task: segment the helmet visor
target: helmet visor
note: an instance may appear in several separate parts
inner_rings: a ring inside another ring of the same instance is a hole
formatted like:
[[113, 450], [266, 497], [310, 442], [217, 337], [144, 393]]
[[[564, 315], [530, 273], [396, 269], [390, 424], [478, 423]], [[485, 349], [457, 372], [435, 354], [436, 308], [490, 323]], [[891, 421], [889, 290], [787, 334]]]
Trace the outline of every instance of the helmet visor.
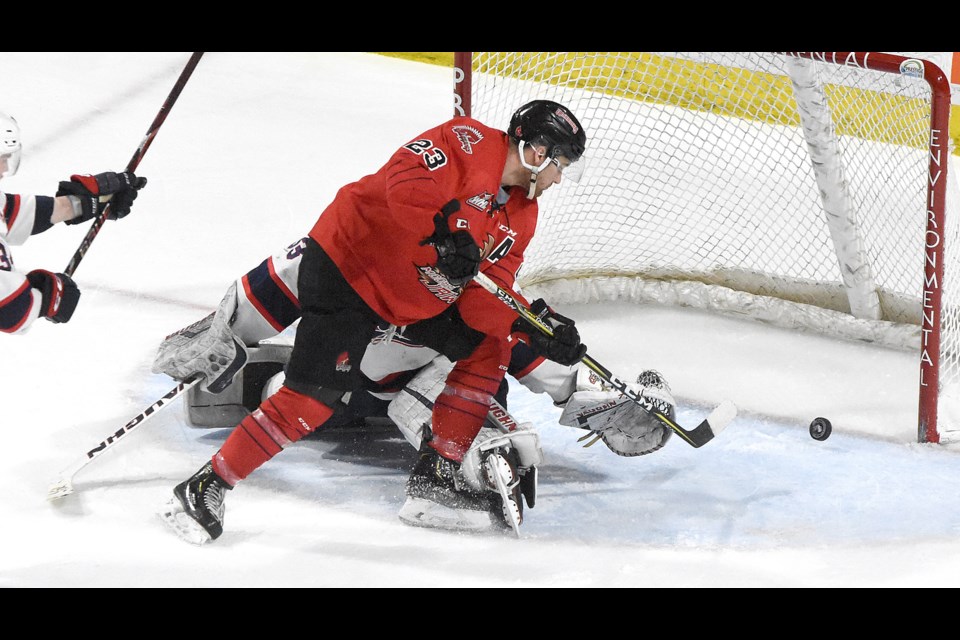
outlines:
[[550, 160], [557, 168], [561, 173], [563, 180], [568, 180], [574, 183], [579, 183], [584, 175], [586, 163], [586, 158], [582, 156], [576, 161], [571, 163], [564, 155], [560, 154], [558, 156], [550, 159]]

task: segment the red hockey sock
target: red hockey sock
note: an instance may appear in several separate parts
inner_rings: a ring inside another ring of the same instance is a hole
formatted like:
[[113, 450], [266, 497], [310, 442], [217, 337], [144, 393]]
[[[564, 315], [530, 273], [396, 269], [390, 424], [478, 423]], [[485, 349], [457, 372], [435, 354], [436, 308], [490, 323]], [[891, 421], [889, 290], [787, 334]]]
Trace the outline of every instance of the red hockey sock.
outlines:
[[506, 341], [487, 336], [471, 355], [458, 361], [446, 379], [446, 385], [434, 404], [432, 419], [433, 436], [429, 445], [446, 458], [460, 462], [481, 428], [490, 408], [490, 404], [503, 379], [510, 352]]
[[458, 388], [448, 384], [434, 403], [432, 418], [433, 437], [428, 444], [446, 458], [460, 462], [479, 431], [488, 412], [492, 394]]
[[315, 399], [282, 386], [277, 392], [262, 402], [258, 409], [241, 421], [212, 459], [213, 467], [217, 474], [232, 487], [290, 444], [297, 441], [324, 423], [333, 413], [332, 409]]

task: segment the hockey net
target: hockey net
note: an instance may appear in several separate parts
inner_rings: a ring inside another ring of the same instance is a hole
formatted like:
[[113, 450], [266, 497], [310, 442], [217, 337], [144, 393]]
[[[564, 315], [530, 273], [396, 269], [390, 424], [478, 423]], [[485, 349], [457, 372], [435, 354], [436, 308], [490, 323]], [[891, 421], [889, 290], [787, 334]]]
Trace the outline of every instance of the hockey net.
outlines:
[[940, 68], [928, 60], [878, 53], [775, 53], [457, 52], [455, 64], [455, 111], [492, 123], [506, 123], [515, 108], [533, 99], [552, 99], [569, 107], [587, 129], [586, 173], [579, 183], [545, 193], [537, 235], [530, 246], [519, 285], [556, 303], [619, 300], [687, 306], [750, 317], [776, 325], [916, 351], [920, 359], [918, 441], [937, 442], [960, 439], [960, 413], [945, 403], [960, 405], [960, 294], [949, 287], [960, 262], [949, 255], [957, 247], [959, 199], [956, 177], [948, 175], [950, 87]]

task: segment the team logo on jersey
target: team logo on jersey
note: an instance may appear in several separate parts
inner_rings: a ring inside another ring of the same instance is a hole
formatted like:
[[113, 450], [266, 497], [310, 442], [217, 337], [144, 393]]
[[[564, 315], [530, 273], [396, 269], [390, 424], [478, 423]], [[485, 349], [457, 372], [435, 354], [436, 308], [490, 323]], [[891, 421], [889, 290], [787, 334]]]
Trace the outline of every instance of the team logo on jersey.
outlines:
[[335, 370], [338, 372], [349, 372], [352, 368], [350, 361], [349, 352], [343, 352], [337, 357]]
[[481, 259], [488, 259], [493, 253], [494, 248], [496, 240], [491, 234], [487, 234], [481, 246], [480, 247]]
[[491, 203], [495, 195], [484, 191], [483, 193], [473, 196], [464, 201], [465, 203], [483, 213], [486, 212], [491, 208]]
[[452, 128], [453, 132], [460, 141], [462, 150], [468, 154], [472, 154], [473, 150], [473, 145], [479, 143], [483, 138], [482, 132], [473, 127], [462, 125], [457, 125]]
[[447, 304], [451, 304], [455, 302], [462, 291], [462, 287], [451, 284], [443, 274], [434, 266], [427, 265], [416, 267], [418, 271], [421, 284], [436, 297], [443, 302]]

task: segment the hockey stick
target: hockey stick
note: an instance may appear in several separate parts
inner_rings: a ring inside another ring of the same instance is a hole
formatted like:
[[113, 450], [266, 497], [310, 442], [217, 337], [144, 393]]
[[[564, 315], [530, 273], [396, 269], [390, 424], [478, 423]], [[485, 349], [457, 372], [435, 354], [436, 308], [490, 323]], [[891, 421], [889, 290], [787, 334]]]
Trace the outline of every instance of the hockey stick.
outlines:
[[[684, 428], [659, 412], [650, 400], [632, 390], [625, 383], [587, 354], [580, 361], [593, 371], [600, 377], [644, 409], [651, 415], [675, 432], [692, 446], [698, 448], [710, 441], [736, 417], [737, 411], [736, 406], [727, 399], [713, 409], [709, 416], [693, 429]], [[510, 292], [499, 286], [482, 273], [478, 273], [474, 280], [516, 312], [519, 316], [548, 336], [554, 335], [552, 329], [514, 297]]]
[[[134, 172], [157, 134], [160, 127], [165, 120], [204, 52], [194, 52], [191, 57], [137, 149], [134, 153], [125, 170], [129, 172]], [[95, 220], [79, 246], [65, 270], [65, 274], [72, 277], [79, 264], [108, 217], [110, 210], [110, 203], [108, 202], [104, 210]]]
[[61, 471], [58, 480], [51, 485], [48, 491], [48, 500], [55, 500], [71, 494], [74, 490], [72, 482], [75, 475], [86, 466], [95, 458], [114, 445], [125, 435], [151, 417], [164, 406], [181, 395], [199, 382], [203, 376], [195, 375], [183, 381], [132, 419], [120, 429], [106, 438], [90, 450], [78, 461]]

